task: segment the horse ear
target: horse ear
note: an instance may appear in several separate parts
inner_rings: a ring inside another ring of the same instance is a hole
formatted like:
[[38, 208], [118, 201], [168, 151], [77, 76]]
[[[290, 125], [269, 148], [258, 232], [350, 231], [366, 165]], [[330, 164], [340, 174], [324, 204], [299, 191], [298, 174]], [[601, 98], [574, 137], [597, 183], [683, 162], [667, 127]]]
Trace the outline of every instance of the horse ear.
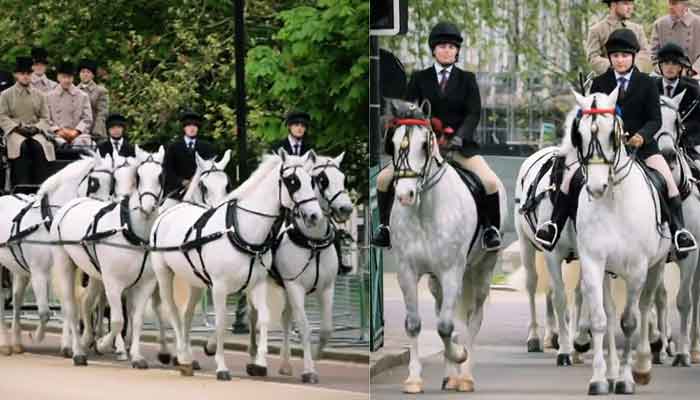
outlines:
[[614, 108], [617, 103], [619, 92], [619, 84], [608, 96], [608, 97], [611, 102]]
[[586, 108], [585, 101], [585, 97], [574, 90], [572, 90], [572, 92], [575, 98], [577, 105], [582, 109]]
[[147, 155], [146, 156], [145, 151], [140, 148], [138, 144], [135, 144], [135, 152], [136, 160], [139, 162], [141, 162], [146, 159]]
[[285, 149], [281, 147], [278, 151], [278, 153], [277, 153], [280, 157], [281, 158], [283, 163], [286, 162], [286, 161], [288, 154]]
[[199, 154], [198, 151], [195, 151], [195, 159], [197, 168], [202, 169], [204, 168], [204, 161]]
[[430, 119], [431, 115], [431, 105], [430, 100], [426, 99], [420, 104], [420, 108], [424, 115], [426, 119]]
[[686, 92], [686, 89], [684, 89], [684, 90], [672, 98], [672, 102], [676, 108], [677, 109], [682, 101]]
[[229, 148], [224, 154], [221, 160], [217, 163], [216, 164], [217, 168], [221, 170], [225, 169], [230, 160], [231, 155], [231, 151]]
[[314, 164], [316, 163], [317, 159], [317, 155], [313, 149], [312, 149], [307, 152], [307, 160]]
[[334, 159], [335, 164], [339, 166], [344, 158], [345, 152], [342, 152], [339, 156]]
[[164, 147], [161, 145], [160, 145], [157, 152], [154, 157], [159, 163], [162, 163], [164, 161], [165, 151]]

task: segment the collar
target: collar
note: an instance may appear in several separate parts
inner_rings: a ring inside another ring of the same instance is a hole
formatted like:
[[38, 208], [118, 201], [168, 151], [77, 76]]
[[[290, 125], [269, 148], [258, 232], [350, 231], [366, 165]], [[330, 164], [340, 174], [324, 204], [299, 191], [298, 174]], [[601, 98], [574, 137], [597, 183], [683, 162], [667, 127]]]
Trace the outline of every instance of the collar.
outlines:
[[434, 65], [434, 69], [439, 79], [440, 75], [440, 72], [445, 69], [447, 69], [447, 72], [448, 78], [451, 73], [454, 66], [454, 64], [451, 65], [447, 67], [444, 67], [440, 64], [436, 62]]
[[78, 88], [74, 85], [72, 84], [66, 91], [59, 83], [54, 90], [59, 91], [60, 95], [67, 94], [69, 94], [73, 96], [78, 95], [80, 92]]
[[670, 17], [671, 19], [672, 25], [675, 25], [678, 21], [687, 27], [691, 26], [690, 25], [692, 16], [692, 13], [690, 9], [687, 9], [684, 15], [678, 18]]
[[16, 87], [17, 91], [18, 91], [23, 94], [29, 94], [31, 93], [31, 89], [30, 85], [24, 86], [21, 83], [17, 82], [16, 82], [14, 86]]
[[630, 20], [625, 20], [621, 19], [616, 16], [609, 14], [608, 15], [606, 19], [606, 20], [610, 26], [615, 26], [618, 24], [624, 24]]
[[118, 139], [112, 138], [110, 136], [110, 140], [112, 143], [117, 142], [120, 146], [123, 141], [123, 137]]
[[43, 82], [48, 81], [48, 77], [47, 79], [46, 75], [39, 75], [35, 73], [32, 73], [31, 76], [31, 80], [32, 82], [36, 82], [40, 81]]
[[670, 81], [668, 80], [664, 77], [662, 77], [662, 86], [664, 90], [664, 94], [667, 86], [671, 85], [673, 88], [674, 91], [680, 80], [680, 78], [675, 79], [674, 81]]
[[94, 81], [95, 80], [92, 80], [88, 82], [82, 82], [81, 81], [80, 86], [81, 90], [83, 88], [91, 89], [96, 85]]
[[303, 138], [301, 141], [290, 134], [288, 136], [288, 140], [291, 145], [293, 146], [297, 144], [298, 144], [301, 146], [303, 142]]
[[627, 85], [629, 85], [633, 71], [633, 69], [626, 74], [624, 75], [619, 74], [617, 71], [613, 70], [616, 82], [620, 79], [618, 78], [624, 77], [626, 80]]
[[196, 144], [196, 136], [195, 138], [191, 138], [187, 136], [183, 136], [185, 144], [189, 146], [190, 142]]

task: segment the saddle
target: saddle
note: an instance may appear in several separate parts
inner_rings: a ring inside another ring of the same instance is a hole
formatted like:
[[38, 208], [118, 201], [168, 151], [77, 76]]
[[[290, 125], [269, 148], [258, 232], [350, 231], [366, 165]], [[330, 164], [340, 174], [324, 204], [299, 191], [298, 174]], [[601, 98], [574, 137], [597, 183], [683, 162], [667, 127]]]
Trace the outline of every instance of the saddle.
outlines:
[[641, 168], [647, 178], [647, 182], [650, 186], [650, 189], [656, 190], [659, 198], [660, 210], [655, 210], [657, 215], [657, 222], [660, 218], [661, 223], [670, 221], [670, 208], [668, 204], [667, 194], [668, 192], [666, 182], [661, 173], [649, 167], [641, 160], [635, 160]]
[[486, 192], [483, 184], [481, 180], [474, 172], [464, 169], [456, 162], [448, 160], [449, 164], [455, 169], [465, 185], [467, 189], [473, 195], [477, 208], [478, 220], [478, 224], [482, 225], [485, 220], [485, 215], [484, 217], [485, 210]]

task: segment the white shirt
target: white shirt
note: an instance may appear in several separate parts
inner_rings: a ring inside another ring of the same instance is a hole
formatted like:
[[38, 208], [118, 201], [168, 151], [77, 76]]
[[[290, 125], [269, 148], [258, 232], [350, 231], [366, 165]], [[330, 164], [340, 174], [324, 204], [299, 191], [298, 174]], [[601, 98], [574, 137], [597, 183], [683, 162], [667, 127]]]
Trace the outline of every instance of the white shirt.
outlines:
[[663, 95], [667, 95], [667, 86], [672, 86], [671, 92], [671, 96], [673, 94], [677, 86], [680, 79], [675, 79], [674, 81], [670, 81], [663, 77], [662, 81], [663, 91]]
[[[298, 144], [298, 150], [300, 153], [302, 145], [302, 140], [299, 140], [290, 134], [289, 136], [288, 134], [288, 141], [290, 144], [292, 151], [295, 152], [297, 151], [296, 145]], [[295, 154], [292, 155], [296, 155], [296, 152]]]
[[446, 69], [447, 71], [446, 70], [445, 80], [448, 81], [454, 64], [451, 65], [447, 67], [444, 67], [438, 63], [434, 63], [434, 68], [436, 72], [437, 80], [438, 84], [440, 83], [441, 79], [441, 72]]
[[117, 153], [120, 149], [123, 143], [123, 138], [118, 139], [110, 138], [110, 140], [115, 151], [116, 149]]
[[616, 83], [617, 81], [619, 86], [619, 78], [625, 77], [624, 78], [626, 79], [625, 84], [624, 90], [628, 90], [627, 89], [629, 85], [632, 73], [632, 70], [629, 70], [631, 71], [624, 75], [620, 75], [617, 71], [614, 71], [615, 75]]
[[186, 136], [185, 135], [184, 139], [186, 146], [186, 148], [188, 148], [196, 146], [196, 139], [194, 138], [190, 138]]

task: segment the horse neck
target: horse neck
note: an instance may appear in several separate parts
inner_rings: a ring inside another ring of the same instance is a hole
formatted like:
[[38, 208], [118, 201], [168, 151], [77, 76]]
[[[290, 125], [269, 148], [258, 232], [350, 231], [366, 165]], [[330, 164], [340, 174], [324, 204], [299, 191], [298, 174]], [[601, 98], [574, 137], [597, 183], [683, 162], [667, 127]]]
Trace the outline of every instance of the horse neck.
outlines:
[[130, 196], [128, 201], [129, 213], [132, 228], [136, 234], [143, 238], [148, 237], [151, 228], [156, 219], [159, 214], [157, 206], [149, 215], [140, 210], [139, 197], [138, 192], [133, 192]]
[[[81, 183], [81, 180], [73, 180], [71, 181], [65, 182], [60, 185], [56, 187], [56, 189], [48, 193], [50, 205], [54, 205], [61, 206], [67, 203], [71, 200], [81, 195], [78, 192]], [[87, 177], [82, 181], [87, 182]]]
[[[281, 187], [278, 181], [280, 173], [281, 164], [268, 173], [261, 182], [249, 191], [242, 197], [238, 199], [238, 205], [242, 208], [269, 215], [278, 215], [281, 209], [280, 196]], [[276, 219], [241, 210], [238, 210], [238, 216], [239, 226], [245, 226], [244, 230], [246, 234], [244, 238], [248, 241], [255, 243], [259, 243], [265, 240]]]

